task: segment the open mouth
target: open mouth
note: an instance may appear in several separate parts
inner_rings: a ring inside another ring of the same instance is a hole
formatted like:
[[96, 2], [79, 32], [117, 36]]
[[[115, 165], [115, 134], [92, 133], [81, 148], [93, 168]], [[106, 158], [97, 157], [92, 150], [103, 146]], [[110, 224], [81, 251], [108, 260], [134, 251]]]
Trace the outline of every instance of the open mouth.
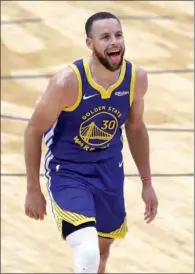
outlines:
[[107, 54], [108, 56], [113, 62], [118, 63], [120, 60], [121, 55], [121, 51], [119, 50], [115, 50], [117, 51], [108, 52]]

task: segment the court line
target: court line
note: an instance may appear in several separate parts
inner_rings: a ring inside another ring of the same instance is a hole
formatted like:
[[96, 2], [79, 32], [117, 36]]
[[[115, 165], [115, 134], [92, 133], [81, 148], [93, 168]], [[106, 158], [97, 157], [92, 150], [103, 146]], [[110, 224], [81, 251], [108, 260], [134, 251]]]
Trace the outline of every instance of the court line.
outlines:
[[[32, 79], [45, 78], [49, 78], [53, 75], [51, 74], [32, 74], [26, 75], [22, 74], [20, 75], [5, 75], [1, 76], [2, 81], [3, 80], [20, 79]], [[178, 69], [160, 70], [146, 70], [148, 74], [169, 74], [174, 73], [172, 74], [181, 73], [193, 73], [194, 71], [193, 67], [188, 69]]]
[[147, 128], [147, 130], [152, 131], [154, 131], [161, 132], [159, 131], [164, 132], [194, 132], [194, 129], [184, 128]]
[[160, 16], [156, 15], [158, 16], [142, 15], [144, 16], [140, 15], [141, 16], [137, 15], [139, 16], [124, 15], [120, 15], [122, 16], [118, 16], [120, 20], [171, 20], [174, 18], [170, 16]]
[[[152, 16], [148, 15], [142, 16], [141, 14], [141, 16], [121, 15], [122, 16], [118, 16], [120, 20], [171, 20], [174, 18], [170, 16]], [[1, 20], [1, 25], [15, 24], [32, 23], [38, 23], [42, 21], [44, 21], [40, 18], [23, 18], [23, 19], [5, 20]]]
[[31, 119], [27, 118], [14, 116], [12, 116], [1, 114], [1, 118], [4, 119], [8, 120], [23, 121], [27, 121], [27, 122]]
[[[159, 131], [166, 132], [164, 131], [169, 132], [194, 132], [194, 129], [186, 128], [146, 128], [150, 131], [154, 131], [161, 132]], [[29, 120], [29, 118], [20, 117], [7, 115], [1, 114], [1, 119], [11, 120], [20, 121], [28, 122]]]
[[[194, 175], [194, 173], [176, 173], [166, 174], [156, 173], [155, 175], [155, 173], [150, 176], [155, 177], [193, 177]], [[26, 177], [26, 174], [24, 173], [1, 173], [0, 175], [3, 177]], [[125, 177], [140, 177], [140, 175], [138, 174], [125, 174]], [[44, 177], [45, 175], [41, 173], [40, 176], [40, 177]]]
[[147, 70], [145, 71], [149, 74], [164, 74], [179, 73], [193, 73], [194, 71], [194, 69], [193, 68], [190, 68], [186, 69], [173, 69], [157, 70], [148, 70], [147, 72]]
[[42, 21], [42, 19], [40, 18], [29, 18], [27, 19], [23, 19], [7, 20], [1, 20], [1, 25], [16, 24], [31, 23], [38, 23]]

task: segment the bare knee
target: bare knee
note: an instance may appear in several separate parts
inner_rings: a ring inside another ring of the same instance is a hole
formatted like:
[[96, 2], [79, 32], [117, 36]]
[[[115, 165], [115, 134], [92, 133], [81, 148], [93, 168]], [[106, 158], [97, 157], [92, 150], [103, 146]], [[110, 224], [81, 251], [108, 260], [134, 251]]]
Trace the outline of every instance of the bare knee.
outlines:
[[110, 245], [102, 249], [100, 247], [100, 257], [101, 261], [107, 261], [108, 258], [110, 253]]
[[98, 273], [105, 273], [106, 265], [107, 261], [109, 257], [111, 244], [112, 244], [114, 240], [112, 239], [103, 238], [99, 237], [99, 241], [100, 255], [100, 264]]
[[100, 255], [102, 259], [105, 259], [109, 257], [110, 252], [110, 248], [114, 240], [114, 239], [107, 238], [103, 238], [99, 237], [99, 241]]

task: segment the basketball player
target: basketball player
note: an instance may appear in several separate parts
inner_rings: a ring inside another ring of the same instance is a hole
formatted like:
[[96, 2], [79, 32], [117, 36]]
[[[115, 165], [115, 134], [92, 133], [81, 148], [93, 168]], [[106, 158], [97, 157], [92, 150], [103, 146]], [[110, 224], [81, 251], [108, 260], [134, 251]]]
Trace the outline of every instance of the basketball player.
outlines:
[[124, 59], [125, 47], [123, 33], [120, 21], [117, 17], [107, 12], [101, 12], [93, 15], [86, 21], [86, 45], [92, 51], [91, 57], [77, 60], [72, 64], [56, 73], [51, 79], [44, 94], [38, 103], [30, 121], [25, 131], [25, 158], [27, 174], [27, 192], [25, 206], [25, 214], [31, 218], [43, 220], [46, 213], [46, 201], [42, 193], [39, 178], [42, 137], [44, 136], [48, 151], [45, 157], [45, 168], [48, 181], [48, 190], [51, 198], [53, 212], [62, 237], [73, 250], [74, 254], [74, 273], [104, 273], [111, 245], [115, 239], [124, 238], [127, 231], [127, 224], [124, 200], [124, 176], [122, 150], [123, 146], [122, 131], [121, 127], [125, 123], [125, 131], [131, 153], [139, 172], [142, 183], [142, 197], [145, 204], [145, 219], [147, 223], [151, 222], [157, 214], [157, 198], [152, 185], [149, 156], [149, 137], [143, 120], [144, 100], [148, 85], [147, 75], [145, 71]]

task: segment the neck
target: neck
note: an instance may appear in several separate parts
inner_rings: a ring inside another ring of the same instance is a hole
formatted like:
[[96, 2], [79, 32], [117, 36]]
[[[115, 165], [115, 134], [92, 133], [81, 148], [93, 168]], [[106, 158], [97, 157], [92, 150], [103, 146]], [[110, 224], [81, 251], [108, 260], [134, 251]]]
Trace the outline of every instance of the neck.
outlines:
[[92, 55], [89, 59], [89, 66], [91, 73], [92, 77], [98, 82], [108, 82], [108, 83], [113, 81], [117, 81], [121, 70], [121, 68], [113, 72], [107, 69], [101, 64], [97, 58], [97, 57]]

